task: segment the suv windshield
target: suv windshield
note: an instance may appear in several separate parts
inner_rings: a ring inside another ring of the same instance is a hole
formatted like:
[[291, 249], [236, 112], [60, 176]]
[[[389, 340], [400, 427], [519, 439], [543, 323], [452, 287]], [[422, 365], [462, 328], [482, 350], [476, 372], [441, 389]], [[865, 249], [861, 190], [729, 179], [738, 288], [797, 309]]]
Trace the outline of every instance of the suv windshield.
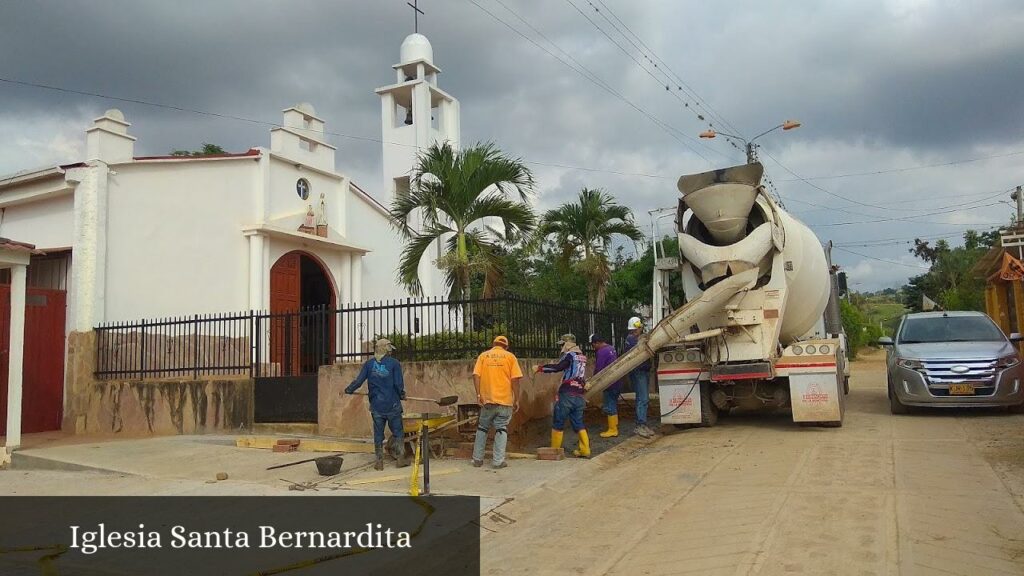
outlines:
[[947, 317], [908, 318], [903, 324], [899, 338], [899, 343], [967, 342], [972, 341], [1001, 341], [1005, 339], [1001, 331], [987, 317], [973, 316], [951, 316]]

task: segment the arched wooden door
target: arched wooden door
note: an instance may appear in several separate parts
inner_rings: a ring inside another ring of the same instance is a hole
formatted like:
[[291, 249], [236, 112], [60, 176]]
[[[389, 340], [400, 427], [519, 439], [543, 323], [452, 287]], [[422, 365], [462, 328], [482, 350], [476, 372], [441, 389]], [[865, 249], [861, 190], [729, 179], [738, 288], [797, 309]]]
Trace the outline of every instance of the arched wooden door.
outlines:
[[272, 266], [270, 277], [271, 347], [271, 362], [277, 366], [280, 376], [296, 376], [306, 374], [315, 374], [320, 365], [333, 361], [335, 341], [335, 320], [336, 296], [329, 273], [317, 259], [301, 251], [293, 251], [284, 255]]

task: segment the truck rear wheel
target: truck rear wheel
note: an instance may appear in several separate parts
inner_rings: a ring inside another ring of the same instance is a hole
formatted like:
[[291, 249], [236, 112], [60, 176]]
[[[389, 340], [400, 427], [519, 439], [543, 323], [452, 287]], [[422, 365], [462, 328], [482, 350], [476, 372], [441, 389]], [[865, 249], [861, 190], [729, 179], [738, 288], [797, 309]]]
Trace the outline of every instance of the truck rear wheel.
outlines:
[[711, 427], [717, 424], [719, 415], [718, 407], [712, 402], [711, 397], [710, 383], [701, 381], [700, 386], [701, 422], [698, 424], [674, 424], [675, 429], [682, 430], [703, 427]]

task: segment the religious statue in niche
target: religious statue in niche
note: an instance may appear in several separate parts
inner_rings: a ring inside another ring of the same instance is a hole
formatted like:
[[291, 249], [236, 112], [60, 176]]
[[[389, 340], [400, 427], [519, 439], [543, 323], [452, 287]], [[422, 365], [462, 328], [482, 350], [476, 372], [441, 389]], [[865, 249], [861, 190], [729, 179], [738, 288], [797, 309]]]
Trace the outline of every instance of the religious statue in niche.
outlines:
[[320, 201], [316, 218], [316, 235], [323, 237], [328, 237], [328, 229], [327, 212], [325, 202], [325, 193], [320, 193]]
[[314, 211], [311, 203], [309, 205], [302, 224], [299, 226], [298, 231], [309, 234], [316, 234], [315, 218]]

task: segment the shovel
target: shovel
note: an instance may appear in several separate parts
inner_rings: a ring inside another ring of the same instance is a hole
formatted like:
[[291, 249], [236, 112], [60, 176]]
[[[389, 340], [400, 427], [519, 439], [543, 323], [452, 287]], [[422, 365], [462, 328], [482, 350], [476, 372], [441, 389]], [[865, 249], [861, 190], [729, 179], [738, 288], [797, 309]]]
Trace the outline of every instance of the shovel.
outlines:
[[[443, 407], [452, 405], [458, 402], [459, 397], [455, 394], [450, 396], [445, 396], [439, 399], [434, 399], [418, 397], [413, 397], [407, 396], [405, 400], [410, 400], [436, 403], [439, 406]], [[355, 395], [368, 396], [368, 393], [364, 392], [354, 392]], [[341, 394], [346, 394], [343, 390]]]

